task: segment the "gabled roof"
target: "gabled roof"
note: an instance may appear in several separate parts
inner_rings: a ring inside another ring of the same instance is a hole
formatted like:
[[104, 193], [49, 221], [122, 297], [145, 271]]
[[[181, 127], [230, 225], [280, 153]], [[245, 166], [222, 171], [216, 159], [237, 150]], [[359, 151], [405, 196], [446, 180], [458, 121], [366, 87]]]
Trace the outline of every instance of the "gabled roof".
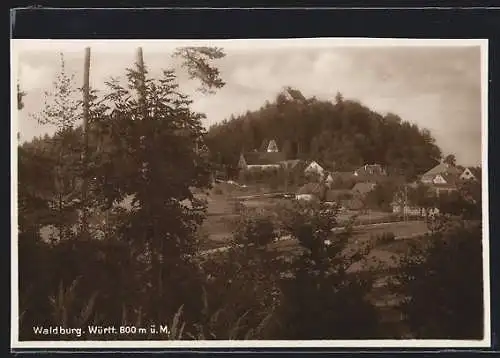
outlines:
[[437, 165], [428, 171], [423, 174], [422, 177], [433, 177], [436, 175], [444, 173], [449, 173], [453, 174], [458, 175], [462, 174], [459, 169], [444, 162]]
[[372, 191], [375, 187], [376, 185], [375, 183], [367, 182], [361, 182], [356, 184], [355, 184], [353, 188], [351, 190], [354, 192], [356, 192], [363, 195], [368, 193]]
[[321, 196], [326, 189], [325, 186], [320, 183], [307, 183], [301, 187], [298, 191], [297, 194], [301, 195], [302, 194], [310, 194], [318, 196]]
[[306, 164], [306, 169], [310, 167], [312, 165], [319, 166], [323, 171], [325, 170], [323, 166], [321, 164], [314, 160], [313, 160], [306, 162], [307, 166]]
[[280, 152], [250, 152], [248, 153], [242, 154], [247, 165], [262, 165], [277, 164], [285, 159], [284, 153]]
[[353, 178], [353, 172], [344, 172], [334, 171], [336, 172], [332, 172], [331, 174], [334, 179], [336, 178], [347, 179]]
[[273, 138], [269, 143], [267, 147], [267, 152], [279, 152], [278, 147], [275, 140]]
[[354, 173], [359, 176], [384, 175], [385, 175], [385, 171], [380, 164], [371, 164], [369, 165], [367, 164], [355, 170]]
[[288, 168], [289, 169], [296, 169], [300, 167], [301, 167], [305, 168], [307, 164], [305, 161], [298, 159], [294, 159], [292, 160], [284, 160], [280, 161], [280, 164]]
[[447, 184], [451, 185], [455, 185], [458, 181], [459, 180], [459, 176], [455, 174], [451, 173], [443, 173], [441, 174], [440, 174], [445, 180]]
[[477, 180], [481, 180], [482, 174], [481, 168], [475, 167], [467, 167], [464, 171], [468, 169], [474, 176]]

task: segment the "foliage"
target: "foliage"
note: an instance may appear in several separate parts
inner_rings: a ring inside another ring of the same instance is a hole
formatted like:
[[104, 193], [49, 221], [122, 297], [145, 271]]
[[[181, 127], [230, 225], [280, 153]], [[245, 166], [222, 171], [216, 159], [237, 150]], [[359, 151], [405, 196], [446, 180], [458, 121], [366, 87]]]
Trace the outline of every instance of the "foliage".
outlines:
[[[79, 92], [74, 82], [74, 74], [66, 73], [64, 58], [61, 53], [61, 68], [53, 84], [53, 92], [45, 91], [45, 105], [41, 112], [32, 114], [31, 117], [43, 125], [50, 125], [56, 127], [56, 134], [51, 138], [46, 138], [42, 141], [24, 144], [18, 151], [21, 158], [19, 162], [20, 181], [26, 184], [32, 193], [39, 193], [38, 200], [39, 205], [28, 214], [31, 218], [38, 217], [45, 217], [45, 223], [55, 225], [57, 239], [69, 238], [74, 232], [74, 228], [78, 221], [78, 210], [80, 206], [80, 184], [78, 180], [82, 175], [81, 150], [82, 152], [81, 132], [74, 130], [75, 124], [81, 116], [81, 109], [80, 102], [76, 97]], [[44, 165], [44, 174], [46, 178], [38, 182], [39, 177], [34, 176], [31, 168]], [[22, 200], [27, 199], [30, 194], [23, 187], [19, 196]], [[30, 168], [30, 160], [41, 161]], [[34, 228], [38, 223], [32, 222], [28, 224]], [[28, 211], [28, 206], [22, 209]], [[42, 206], [40, 199], [45, 202]], [[20, 222], [21, 226], [27, 222]]]
[[455, 155], [451, 154], [449, 154], [444, 158], [443, 162], [452, 166], [455, 166], [456, 164], [456, 160]]
[[18, 110], [22, 110], [24, 108], [24, 104], [23, 100], [26, 95], [26, 92], [22, 91], [19, 82], [17, 85], [17, 108]]
[[434, 192], [430, 190], [428, 186], [420, 182], [416, 187], [406, 187], [406, 196], [409, 204], [419, 207], [423, 208], [428, 209], [435, 207], [436, 200], [436, 196]]
[[183, 65], [192, 79], [199, 79], [203, 85], [198, 89], [204, 93], [214, 93], [215, 90], [223, 87], [225, 83], [220, 76], [220, 71], [215, 67], [210, 64], [210, 60], [217, 60], [222, 58], [226, 55], [221, 48], [213, 47], [184, 47], [179, 49], [174, 53], [174, 57], [180, 57], [183, 61]]
[[481, 220], [482, 216], [482, 198], [481, 183], [474, 181], [469, 181], [460, 184], [458, 190], [453, 192], [440, 194], [436, 201], [437, 202], [437, 206], [441, 213], [458, 216], [468, 220]]
[[234, 246], [219, 257], [208, 258], [202, 265], [203, 269], [207, 276], [204, 299], [204, 319], [197, 325], [199, 337], [210, 339], [268, 339], [274, 330], [274, 312], [280, 301], [280, 295], [278, 281], [282, 268], [275, 251], [268, 246], [275, 239], [277, 222], [269, 212], [247, 209], [243, 208], [239, 213], [240, 217], [234, 232]]
[[426, 247], [414, 247], [401, 259], [401, 273], [397, 275], [394, 290], [405, 298], [401, 307], [407, 321], [417, 339], [481, 339], [483, 334], [483, 298], [481, 226], [477, 225], [468, 228], [459, 222], [452, 226], [448, 226], [430, 237]]
[[367, 206], [372, 209], [380, 210], [382, 211], [391, 212], [392, 210], [391, 204], [398, 189], [398, 187], [396, 183], [388, 181], [381, 183], [377, 184], [374, 189], [367, 194], [366, 199]]
[[282, 302], [276, 315], [281, 329], [276, 339], [354, 339], [375, 337], [378, 319], [374, 306], [367, 299], [367, 295], [371, 288], [371, 281], [347, 270], [354, 264], [363, 259], [370, 250], [366, 247], [351, 249], [349, 243], [349, 231], [340, 235], [331, 231], [337, 226], [336, 209], [318, 204], [299, 203], [288, 211], [288, 215], [284, 217], [284, 230], [299, 242], [303, 252], [289, 263], [288, 270], [281, 280]]
[[41, 124], [47, 124], [56, 126], [59, 132], [63, 132], [74, 127], [76, 121], [81, 117], [80, 102], [75, 96], [79, 91], [76, 86], [74, 73], [67, 73], [65, 66], [64, 56], [61, 52], [61, 68], [53, 84], [53, 91], [44, 91], [45, 101], [45, 105], [43, 110], [39, 113], [32, 114], [32, 117]]
[[404, 174], [408, 179], [426, 171], [439, 163], [441, 153], [429, 131], [404, 121], [396, 115], [390, 114], [384, 116], [375, 112], [355, 101], [343, 99], [335, 103], [313, 99], [302, 99], [303, 95], [297, 96], [295, 92], [301, 93], [294, 89], [285, 89], [274, 103], [269, 103], [256, 111], [233, 117], [211, 127], [208, 134], [207, 141], [214, 161], [229, 166], [235, 166], [242, 149], [249, 150], [259, 148], [265, 138], [276, 138], [280, 150], [286, 150], [287, 157], [315, 160], [332, 170], [349, 171], [367, 163], [379, 163], [388, 169], [389, 174]]
[[394, 233], [390, 232], [384, 232], [384, 233], [377, 235], [374, 239], [377, 243], [378, 244], [382, 245], [381, 246], [389, 244], [395, 241], [395, 237]]
[[264, 210], [245, 210], [240, 213], [240, 221], [237, 225], [237, 229], [235, 233], [235, 239], [237, 243], [245, 245], [250, 245], [258, 247], [264, 247], [273, 242], [276, 238], [276, 233], [275, 222], [273, 221], [272, 214]]
[[[20, 250], [20, 266], [29, 267], [28, 261], [38, 255], [44, 260], [37, 269], [44, 273], [31, 272], [29, 277], [22, 278], [23, 321], [58, 324], [43, 315], [51, 311], [48, 298], [61, 287], [68, 287], [76, 277], [82, 278], [75, 289], [80, 293], [70, 296], [77, 301], [73, 307], [79, 307], [89, 292], [98, 292], [94, 307], [106, 323], [119, 325], [124, 316], [139, 315], [144, 322], [165, 322], [182, 304], [188, 313], [186, 319], [193, 322], [201, 304], [200, 272], [190, 258], [197, 245], [195, 233], [204, 216], [204, 203], [194, 197], [192, 188], [208, 188], [210, 167], [203, 149], [203, 129], [200, 121], [203, 116], [191, 111], [189, 99], [178, 91], [173, 71], [165, 71], [163, 77], [157, 80], [147, 79], [147, 70], [139, 67], [128, 72], [128, 85], [124, 87], [112, 79], [104, 96], [92, 90], [90, 112], [91, 129], [89, 135], [91, 157], [86, 171], [80, 166], [82, 130], [75, 125], [80, 115], [80, 105], [73, 87], [72, 76], [65, 73], [63, 61], [61, 74], [56, 78], [54, 95], [48, 98], [47, 105], [41, 113], [33, 116], [43, 124], [57, 125], [56, 135], [28, 143], [19, 148], [20, 158], [20, 241], [30, 249]], [[98, 232], [93, 232], [90, 241], [69, 230], [59, 230], [59, 237], [64, 239], [50, 245], [41, 242], [40, 229], [54, 223], [62, 228], [73, 228], [77, 219], [68, 216], [79, 209], [79, 202], [71, 195], [80, 193], [80, 183], [85, 176], [91, 179], [91, 214], [97, 228], [104, 232], [105, 242], [96, 241]], [[57, 310], [68, 309], [69, 300], [57, 300]], [[33, 334], [25, 323], [23, 335]], [[127, 201], [131, 203], [125, 210], [118, 206]], [[35, 285], [37, 295], [29, 294]], [[149, 309], [134, 312], [142, 307]]]

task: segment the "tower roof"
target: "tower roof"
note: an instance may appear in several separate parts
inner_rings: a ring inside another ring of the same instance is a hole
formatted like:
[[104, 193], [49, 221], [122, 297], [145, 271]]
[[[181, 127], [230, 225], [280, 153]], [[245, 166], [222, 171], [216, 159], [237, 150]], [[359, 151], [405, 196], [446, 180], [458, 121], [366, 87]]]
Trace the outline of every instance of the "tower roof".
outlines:
[[279, 152], [278, 147], [275, 140], [273, 138], [269, 143], [267, 147], [267, 152]]

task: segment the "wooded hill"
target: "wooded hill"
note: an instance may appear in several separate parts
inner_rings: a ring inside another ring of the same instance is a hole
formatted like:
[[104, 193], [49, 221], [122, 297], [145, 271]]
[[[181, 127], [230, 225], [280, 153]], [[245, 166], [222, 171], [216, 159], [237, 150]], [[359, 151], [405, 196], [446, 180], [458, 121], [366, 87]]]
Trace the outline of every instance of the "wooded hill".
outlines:
[[326, 101], [315, 98], [307, 98], [298, 90], [288, 87], [278, 95], [273, 103], [268, 102], [256, 111], [249, 111], [243, 115], [233, 116], [210, 128], [206, 137], [214, 162], [226, 168], [234, 168], [242, 151], [259, 150], [264, 141], [275, 138], [280, 149], [286, 153], [287, 159], [297, 158], [315, 160], [330, 170], [348, 171], [365, 164], [378, 163], [386, 167], [389, 173], [403, 174], [410, 179], [426, 171], [439, 163], [442, 154], [430, 132], [406, 121], [391, 113], [383, 115], [372, 110], [357, 101], [344, 99], [339, 92], [333, 101]]

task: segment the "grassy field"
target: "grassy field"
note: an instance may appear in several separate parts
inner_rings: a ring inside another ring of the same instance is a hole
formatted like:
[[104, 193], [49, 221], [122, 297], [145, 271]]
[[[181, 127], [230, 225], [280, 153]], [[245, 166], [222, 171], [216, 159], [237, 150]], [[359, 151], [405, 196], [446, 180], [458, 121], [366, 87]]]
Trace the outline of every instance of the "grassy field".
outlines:
[[[394, 234], [396, 238], [393, 242], [377, 246], [370, 254], [369, 258], [375, 262], [379, 260], [386, 264], [388, 268], [393, 266], [392, 257], [395, 254], [404, 252], [403, 248], [407, 246], [404, 239], [397, 239], [407, 237], [413, 235], [423, 235], [428, 232], [427, 224], [422, 221], [413, 221], [409, 222], [405, 222], [391, 223], [383, 225], [373, 225], [373, 226], [355, 229], [350, 240], [350, 244], [352, 249], [368, 244], [372, 240], [378, 235], [390, 232]], [[292, 251], [298, 248], [298, 243], [294, 240], [285, 240], [274, 243], [271, 247], [280, 251]], [[394, 250], [395, 246], [399, 246], [398, 250]]]
[[[289, 201], [286, 199], [279, 199], [262, 197], [263, 192], [259, 192], [258, 188], [243, 188], [226, 183], [222, 183], [215, 186], [209, 195], [204, 197], [207, 201], [208, 205], [207, 212], [207, 217], [200, 229], [199, 233], [201, 240], [201, 249], [204, 250], [224, 246], [231, 240], [236, 221], [238, 217], [235, 204], [240, 203], [249, 208], [262, 208], [269, 209]], [[395, 219], [392, 213], [373, 211], [367, 213], [361, 214], [354, 211], [343, 211], [338, 217], [340, 225], [347, 223], [353, 215], [357, 215], [357, 221], [361, 224], [375, 223], [385, 221], [391, 221]], [[400, 230], [398, 225], [395, 230]]]

